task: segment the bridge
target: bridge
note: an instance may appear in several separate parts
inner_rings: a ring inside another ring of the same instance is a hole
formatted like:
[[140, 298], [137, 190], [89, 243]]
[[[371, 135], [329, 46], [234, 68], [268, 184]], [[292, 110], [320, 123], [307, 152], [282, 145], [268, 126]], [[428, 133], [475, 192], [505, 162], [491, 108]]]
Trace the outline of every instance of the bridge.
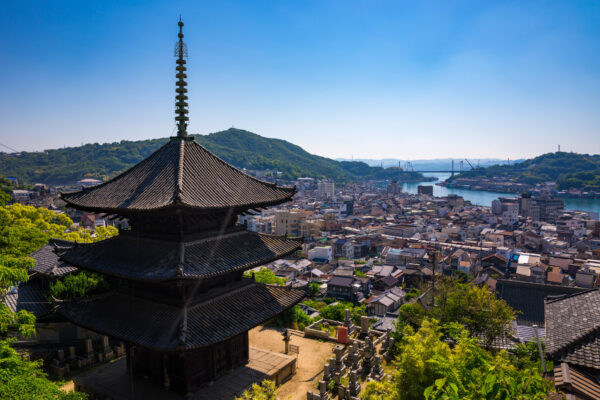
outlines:
[[460, 171], [444, 170], [432, 170], [422, 171], [416, 170], [412, 171], [411, 169], [411, 172], [424, 173], [449, 173], [453, 174]]

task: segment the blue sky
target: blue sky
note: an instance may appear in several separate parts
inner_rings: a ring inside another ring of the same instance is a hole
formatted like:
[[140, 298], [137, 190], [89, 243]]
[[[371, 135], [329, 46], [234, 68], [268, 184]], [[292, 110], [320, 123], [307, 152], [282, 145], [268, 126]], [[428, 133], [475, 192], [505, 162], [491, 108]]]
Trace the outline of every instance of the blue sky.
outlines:
[[528, 157], [555, 150], [560, 143], [563, 150], [600, 154], [600, 1], [529, 2], [385, 1], [320, 0], [286, 1], [47, 1], [3, 0], [0, 9], [0, 143], [28, 151], [99, 142], [165, 137], [174, 133], [174, 48], [179, 13], [185, 22], [185, 40], [189, 48], [190, 132], [205, 134], [235, 126], [266, 136], [289, 140], [311, 152], [330, 157], [417, 159], [443, 157]]

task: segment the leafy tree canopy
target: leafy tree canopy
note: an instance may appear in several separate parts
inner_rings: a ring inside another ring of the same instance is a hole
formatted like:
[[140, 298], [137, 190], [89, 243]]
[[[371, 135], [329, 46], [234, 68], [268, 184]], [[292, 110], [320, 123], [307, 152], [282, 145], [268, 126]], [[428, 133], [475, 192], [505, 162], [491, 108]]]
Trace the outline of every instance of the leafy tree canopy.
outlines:
[[[97, 228], [94, 233], [83, 229], [71, 231], [73, 224], [71, 219], [64, 214], [55, 213], [45, 209], [26, 206], [17, 203], [9, 206], [4, 205], [0, 206], [0, 300], [4, 299], [11, 289], [29, 278], [29, 269], [33, 267], [34, 261], [28, 255], [47, 243], [51, 237], [81, 242], [90, 242], [107, 238], [118, 233], [115, 228]], [[35, 335], [35, 317], [29, 312], [22, 310], [13, 314], [4, 302], [0, 302], [0, 399], [42, 399], [75, 400], [85, 399], [86, 395], [79, 393], [67, 393], [60, 390], [58, 385], [47, 379], [41, 368], [41, 362], [31, 362], [22, 359], [11, 346], [11, 340], [6, 338], [11, 330], [23, 338]], [[99, 280], [93, 276], [83, 284], [84, 290], [90, 291], [90, 280]], [[80, 288], [75, 284], [67, 284], [67, 288]], [[74, 279], [77, 283], [83, 279], [75, 277], [66, 280]]]
[[416, 331], [410, 326], [405, 326], [399, 353], [394, 362], [395, 369], [390, 379], [382, 382], [369, 382], [361, 396], [362, 400], [419, 400], [423, 399], [450, 400], [471, 399], [475, 400], [494, 399], [545, 399], [553, 387], [552, 382], [541, 377], [537, 363], [525, 360], [520, 365], [516, 365], [513, 358], [504, 350], [495, 354], [481, 347], [479, 341], [475, 338], [459, 323], [451, 323], [441, 327], [436, 320], [424, 319], [420, 328]]
[[263, 267], [256, 271], [249, 271], [244, 273], [244, 277], [249, 278], [254, 277], [255, 281], [259, 283], [274, 285], [285, 285], [286, 279], [276, 276], [273, 271], [267, 268]]
[[274, 383], [270, 380], [263, 380], [260, 385], [255, 383], [239, 397], [234, 400], [277, 400], [277, 391]]
[[108, 289], [109, 287], [102, 275], [94, 273], [90, 273], [82, 271], [80, 273], [68, 275], [50, 285], [50, 295], [55, 298], [63, 300], [72, 300], [77, 298], [81, 298], [98, 293], [102, 292]]

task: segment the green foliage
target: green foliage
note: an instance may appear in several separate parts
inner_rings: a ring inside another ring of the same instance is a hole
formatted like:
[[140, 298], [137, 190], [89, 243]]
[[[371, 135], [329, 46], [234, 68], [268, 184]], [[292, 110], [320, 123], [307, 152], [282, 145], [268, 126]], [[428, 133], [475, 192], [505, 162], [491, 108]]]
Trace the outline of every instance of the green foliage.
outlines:
[[252, 278], [254, 276], [255, 281], [259, 283], [267, 284], [272, 285], [285, 285], [287, 279], [276, 276], [273, 271], [263, 267], [256, 272], [250, 271], [244, 273], [244, 277], [248, 278]]
[[50, 285], [50, 295], [55, 298], [63, 300], [70, 300], [87, 297], [108, 290], [108, 285], [103, 276], [95, 273], [90, 273], [82, 271], [81, 273], [68, 275]]
[[303, 305], [304, 304], [315, 309], [319, 311], [325, 307], [328, 306], [326, 305], [328, 304], [323, 301], [321, 301], [313, 299], [307, 299], [303, 301]]
[[397, 398], [396, 394], [395, 389], [392, 384], [389, 380], [379, 381], [374, 380], [367, 383], [364, 390], [360, 394], [362, 400], [388, 400]]
[[261, 385], [254, 383], [251, 388], [247, 390], [240, 396], [235, 398], [235, 400], [277, 400], [277, 390], [273, 381], [269, 380], [263, 380]]
[[397, 339], [401, 337], [403, 331], [406, 326], [409, 326], [414, 329], [418, 329], [426, 315], [426, 311], [420, 304], [416, 303], [406, 303], [401, 305], [398, 311], [399, 312], [396, 329], [396, 334], [400, 336]]
[[[526, 368], [535, 365], [539, 371], [543, 370], [539, 352], [537, 341], [530, 341], [525, 343], [518, 343], [515, 348], [512, 350], [510, 355], [512, 363], [518, 368]], [[553, 363], [546, 359], [546, 371], [553, 371]], [[541, 341], [542, 349], [542, 354], [545, 354], [545, 342]]]
[[0, 206], [3, 206], [9, 203], [12, 199], [10, 195], [4, 191], [0, 190]]
[[366, 274], [360, 270], [355, 270], [354, 273], [355, 276], [358, 277], [366, 277]]
[[[29, 269], [33, 267], [35, 261], [27, 255], [47, 243], [51, 237], [83, 242], [90, 242], [107, 238], [118, 233], [115, 228], [98, 228], [93, 234], [86, 230], [69, 231], [73, 224], [69, 216], [54, 213], [46, 209], [22, 205], [17, 203], [9, 206], [0, 206], [0, 299], [4, 297], [13, 287], [29, 279]], [[35, 315], [23, 310], [13, 314], [5, 304], [0, 303], [0, 399], [40, 399], [79, 400], [87, 398], [83, 393], [66, 393], [60, 390], [58, 386], [47, 379], [41, 368], [41, 362], [31, 362], [23, 360], [11, 347], [11, 342], [5, 338], [14, 333], [22, 337], [29, 337], [35, 335]]]
[[406, 301], [410, 301], [411, 299], [419, 297], [421, 293], [420, 292], [419, 290], [415, 288], [412, 288], [405, 294], [404, 299]]
[[10, 202], [11, 202], [12, 198], [9, 193], [11, 189], [9, 183], [4, 177], [0, 176], [0, 206], [4, 206]]
[[83, 400], [87, 398], [86, 394], [78, 393], [67, 393], [60, 390], [58, 385], [48, 380], [41, 368], [41, 361], [32, 362], [23, 360], [19, 354], [10, 346], [10, 342], [6, 340], [0, 340], [0, 398], [4, 400], [43, 399], [70, 400]]
[[425, 399], [440, 399], [456, 400], [468, 398], [476, 400], [525, 398], [530, 399], [546, 399], [553, 386], [552, 382], [543, 378], [536, 364], [522, 360], [522, 365], [518, 366], [512, 363], [511, 358], [505, 350], [494, 355], [480, 347], [478, 340], [470, 337], [468, 332], [461, 326], [457, 325], [447, 327], [446, 331], [450, 332], [455, 345], [448, 351], [442, 352], [427, 360], [433, 370], [433, 376], [437, 379], [424, 391]]
[[434, 365], [429, 361], [436, 357], [446, 357], [450, 356], [451, 352], [449, 345], [442, 340], [442, 335], [436, 322], [425, 319], [422, 323], [421, 328], [416, 332], [409, 326], [404, 328], [403, 340], [400, 344], [401, 349], [394, 363], [396, 370], [393, 378], [393, 382], [397, 393], [401, 399], [412, 400], [419, 400], [423, 398], [424, 390], [434, 382], [441, 375], [437, 373]]
[[317, 296], [320, 292], [320, 284], [314, 282], [309, 284], [309, 297], [313, 297]]
[[381, 382], [371, 382], [367, 384], [361, 398], [365, 400], [381, 400], [386, 399], [409, 400], [431, 399], [440, 400], [456, 400], [471, 399], [475, 400], [500, 399], [545, 399], [552, 390], [553, 384], [541, 376], [537, 363], [525, 357], [520, 364], [514, 364], [514, 357], [503, 350], [494, 354], [481, 347], [479, 341], [475, 338], [459, 323], [451, 323], [441, 327], [436, 320], [424, 319], [420, 328], [416, 332], [411, 326], [406, 326], [398, 355], [393, 363], [395, 368], [391, 379]]
[[486, 345], [490, 345], [495, 339], [503, 335], [515, 317], [515, 313], [504, 301], [499, 299], [491, 292], [487, 286], [481, 287], [460, 283], [450, 277], [440, 280], [437, 288], [438, 294], [435, 299], [435, 304], [430, 314], [443, 324], [457, 322], [463, 325], [471, 334], [482, 337]]
[[363, 304], [356, 306], [349, 302], [339, 302], [335, 305], [328, 305], [319, 310], [322, 318], [343, 322], [345, 318], [345, 309], [349, 309], [354, 324], [360, 324], [360, 317], [366, 315], [365, 305]]
[[549, 153], [511, 165], [496, 165], [485, 168], [479, 168], [464, 172], [448, 179], [451, 181], [459, 177], [470, 178], [485, 178], [500, 177], [509, 178], [515, 182], [521, 183], [534, 184], [550, 181], [555, 181], [559, 190], [564, 190], [574, 188], [579, 189], [600, 190], [600, 155], [593, 155], [562, 152]]
[[305, 327], [313, 323], [315, 321], [309, 317], [297, 304], [295, 306], [287, 310], [276, 317], [272, 321], [272, 325], [279, 327], [296, 329], [303, 331]]
[[[194, 135], [198, 142], [227, 162], [239, 168], [246, 168], [250, 170], [269, 170], [282, 172], [278, 177], [282, 179], [292, 179], [302, 176], [310, 176], [316, 178], [329, 177], [341, 182], [356, 178], [375, 179], [386, 179], [398, 177], [398, 168], [387, 168], [371, 167], [362, 162], [341, 162], [310, 154], [298, 146], [279, 139], [265, 138], [247, 131], [232, 128], [228, 130], [207, 135]], [[168, 140], [164, 138], [139, 141], [126, 141], [104, 144], [87, 144], [83, 146], [37, 152], [24, 152], [18, 157], [0, 153], [0, 173], [10, 176], [17, 176], [21, 181], [60, 184], [74, 182], [85, 177], [101, 179], [112, 177], [137, 163], [149, 155]], [[420, 173], [401, 171], [402, 179], [406, 181], [424, 179]]]
[[19, 257], [26, 256], [46, 244], [50, 238], [56, 238], [86, 243], [109, 238], [119, 233], [115, 227], [99, 227], [93, 232], [83, 229], [69, 232], [74, 222], [65, 214], [58, 214], [43, 208], [37, 208], [17, 203], [9, 206], [0, 207], [0, 254], [9, 255]]

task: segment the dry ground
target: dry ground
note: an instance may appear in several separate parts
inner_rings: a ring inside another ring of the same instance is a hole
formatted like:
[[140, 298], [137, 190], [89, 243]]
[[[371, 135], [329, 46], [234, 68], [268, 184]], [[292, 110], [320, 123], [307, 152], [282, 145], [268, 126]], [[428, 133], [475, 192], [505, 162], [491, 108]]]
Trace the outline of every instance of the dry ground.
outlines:
[[[297, 363], [297, 370], [292, 379], [280, 386], [278, 392], [280, 400], [305, 400], [307, 391], [312, 389], [316, 391], [316, 384], [322, 376], [324, 363], [333, 355], [332, 350], [335, 344], [332, 342], [323, 342], [313, 339], [309, 339], [295, 335], [292, 335], [290, 343], [299, 346], [299, 353]], [[251, 346], [282, 353], [284, 352], [284, 345], [282, 332], [272, 328], [262, 326], [258, 326], [249, 332], [249, 342]]]

